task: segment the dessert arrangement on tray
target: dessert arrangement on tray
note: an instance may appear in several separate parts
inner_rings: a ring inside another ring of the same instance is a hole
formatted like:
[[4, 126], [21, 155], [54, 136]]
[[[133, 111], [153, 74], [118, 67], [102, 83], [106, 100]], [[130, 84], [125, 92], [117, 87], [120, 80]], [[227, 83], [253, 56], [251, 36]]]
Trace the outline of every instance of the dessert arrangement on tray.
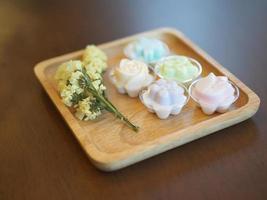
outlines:
[[186, 143], [251, 117], [257, 111], [259, 104], [259, 97], [229, 72], [218, 64], [180, 33], [172, 29], [160, 29], [98, 46], [89, 45], [83, 50], [42, 62], [35, 67], [36, 74], [43, 86], [74, 133], [76, 137], [94, 164], [102, 170], [110, 171], [124, 167], [167, 150]]
[[[227, 112], [228, 108], [236, 101], [239, 96], [239, 90], [234, 83], [230, 82], [226, 76], [216, 76], [212, 73], [203, 78], [198, 78], [201, 76], [202, 68], [199, 62], [191, 58], [180, 55], [175, 55], [169, 56], [170, 51], [167, 45], [162, 41], [158, 39], [141, 37], [127, 45], [124, 50], [125, 54], [129, 59], [123, 58], [118, 65], [113, 68], [110, 73], [110, 78], [112, 82], [116, 87], [118, 92], [122, 94], [126, 94], [133, 98], [138, 97], [147, 108], [149, 112], [156, 113], [160, 119], [167, 119], [170, 115], [178, 115], [183, 107], [188, 101], [190, 97], [201, 107], [204, 113], [208, 115], [212, 114], [216, 111], [222, 113]], [[71, 60], [63, 63], [59, 66], [55, 76], [62, 101], [65, 105], [76, 109], [75, 116], [81, 120], [94, 120], [105, 110], [112, 113], [136, 132], [139, 127], [130, 122], [108, 99], [105, 95], [106, 88], [103, 84], [102, 79], [102, 75], [107, 67], [107, 57], [104, 52], [100, 49], [93, 45], [88, 45], [85, 49], [81, 60]], [[190, 84], [189, 94], [185, 85]]]

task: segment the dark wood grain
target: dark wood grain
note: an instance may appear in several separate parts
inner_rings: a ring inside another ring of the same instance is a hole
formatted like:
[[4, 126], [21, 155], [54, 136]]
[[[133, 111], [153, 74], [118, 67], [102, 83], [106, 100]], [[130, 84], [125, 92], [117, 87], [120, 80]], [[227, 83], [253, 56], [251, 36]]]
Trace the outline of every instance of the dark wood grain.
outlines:
[[[267, 1], [263, 0], [216, 1], [212, 0], [196, 1], [143, 1], [139, 0], [133, 1], [72, 1], [0, 0], [0, 104], [2, 108], [0, 116], [0, 200], [35, 199], [191, 199], [257, 199], [267, 199], [267, 98], [266, 93], [267, 81], [266, 77], [267, 71]], [[162, 26], [170, 26], [179, 29], [237, 76], [259, 95], [262, 102], [258, 113], [251, 119], [210, 136], [191, 143], [122, 170], [111, 173], [103, 173], [94, 168], [34, 76], [32, 67], [39, 61], [83, 48], [88, 43], [100, 43]]]

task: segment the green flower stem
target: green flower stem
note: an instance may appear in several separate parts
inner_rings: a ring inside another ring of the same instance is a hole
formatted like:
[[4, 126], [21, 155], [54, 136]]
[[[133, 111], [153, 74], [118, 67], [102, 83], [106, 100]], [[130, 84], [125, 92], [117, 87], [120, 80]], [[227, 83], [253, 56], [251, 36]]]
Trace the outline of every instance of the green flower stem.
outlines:
[[131, 128], [136, 132], [138, 131], [139, 127], [138, 127], [130, 122], [127, 117], [126, 117], [120, 112], [115, 108], [117, 107], [114, 107], [110, 101], [106, 99], [109, 105], [108, 106], [114, 109], [111, 109], [115, 112], [112, 112], [116, 115], [115, 116], [121, 120], [127, 124], [125, 125], [127, 125]]
[[[119, 111], [117, 109], [109, 100], [105, 98], [100, 94], [97, 91], [97, 94], [94, 94], [95, 97], [101, 101], [104, 105], [106, 109], [107, 110], [115, 115], [115, 117], [119, 118], [122, 121], [129, 127], [136, 132], [138, 131], [139, 127], [133, 124], [129, 121], [127, 117], [126, 117]], [[93, 92], [91, 91], [90, 91], [91, 93]], [[94, 91], [93, 93], [95, 93]]]
[[86, 70], [84, 69], [82, 70], [84, 77], [84, 79], [86, 84], [84, 88], [85, 89], [86, 89], [88, 93], [90, 93], [102, 103], [104, 108], [108, 111], [112, 113], [118, 118], [122, 121], [129, 127], [136, 132], [138, 131], [139, 127], [133, 124], [129, 121], [127, 117], [126, 117], [119, 111], [118, 110], [110, 101], [97, 91], [93, 84], [92, 83], [90, 78], [86, 72]]

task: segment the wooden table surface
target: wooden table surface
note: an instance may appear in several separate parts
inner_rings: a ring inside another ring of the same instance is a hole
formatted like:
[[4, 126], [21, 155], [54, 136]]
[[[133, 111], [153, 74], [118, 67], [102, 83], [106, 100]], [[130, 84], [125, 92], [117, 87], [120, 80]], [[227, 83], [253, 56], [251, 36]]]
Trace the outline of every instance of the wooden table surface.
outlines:
[[[0, 200], [79, 199], [196, 199], [200, 200], [217, 199], [255, 199], [267, 199], [267, 78], [267, 1], [232, 0], [218, 1], [212, 0], [196, 1], [169, 1], [165, 0], [145, 1], [138, 0], [132, 1], [119, 0], [115, 1], [71, 1], [0, 0], [0, 104], [2, 108], [0, 115]], [[147, 30], [168, 26], [179, 29], [243, 81], [261, 97], [261, 105], [257, 114], [249, 120], [206, 137], [119, 171], [111, 173], [104, 173], [94, 168], [35, 77], [32, 68], [37, 62], [83, 48], [86, 44], [93, 43], [98, 44]]]

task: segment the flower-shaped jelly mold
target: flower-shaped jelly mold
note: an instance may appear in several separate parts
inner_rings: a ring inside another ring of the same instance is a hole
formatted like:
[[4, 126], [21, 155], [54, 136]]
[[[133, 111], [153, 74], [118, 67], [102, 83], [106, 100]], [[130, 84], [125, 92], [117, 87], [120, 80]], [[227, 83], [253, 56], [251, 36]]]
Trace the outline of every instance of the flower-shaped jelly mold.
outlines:
[[125, 47], [124, 52], [124, 53], [128, 58], [142, 61], [146, 63], [154, 63], [161, 59], [169, 54], [169, 49], [167, 45], [163, 42], [162, 41], [155, 38], [147, 38], [143, 37], [139, 39], [130, 43]]
[[139, 93], [143, 88], [147, 86], [154, 80], [154, 76], [152, 76], [149, 72], [149, 70], [146, 64], [140, 61], [134, 60], [122, 59], [119, 65], [111, 70], [110, 74], [110, 78], [112, 82], [116, 87], [118, 91], [118, 92], [123, 94], [126, 93], [131, 97], [137, 97]]
[[168, 118], [170, 114], [175, 115], [179, 114], [184, 105], [188, 102], [189, 98], [189, 96], [186, 88], [182, 85], [181, 85], [174, 81], [169, 80], [159, 79], [149, 86], [148, 86], [146, 90], [143, 90], [140, 94], [140, 99], [144, 105], [148, 108], [149, 111], [157, 114], [157, 115], [160, 119], [164, 119]]
[[239, 96], [239, 90], [237, 86], [236, 86], [231, 82], [230, 82], [226, 76], [216, 76], [212, 73], [209, 74], [209, 75], [205, 77], [195, 81], [190, 85], [189, 90], [190, 95], [193, 100], [201, 107], [203, 112], [208, 115], [212, 114], [216, 111], [220, 113], [223, 113], [227, 111], [231, 105], [232, 104], [236, 101]]
[[169, 56], [162, 59], [158, 62], [156, 64], [154, 68], [155, 73], [160, 77], [166, 79], [170, 80], [174, 80], [184, 84], [189, 84], [194, 80], [200, 76], [202, 72], [202, 67], [200, 63], [194, 59], [186, 56], [176, 55], [172, 55], [174, 56]]

